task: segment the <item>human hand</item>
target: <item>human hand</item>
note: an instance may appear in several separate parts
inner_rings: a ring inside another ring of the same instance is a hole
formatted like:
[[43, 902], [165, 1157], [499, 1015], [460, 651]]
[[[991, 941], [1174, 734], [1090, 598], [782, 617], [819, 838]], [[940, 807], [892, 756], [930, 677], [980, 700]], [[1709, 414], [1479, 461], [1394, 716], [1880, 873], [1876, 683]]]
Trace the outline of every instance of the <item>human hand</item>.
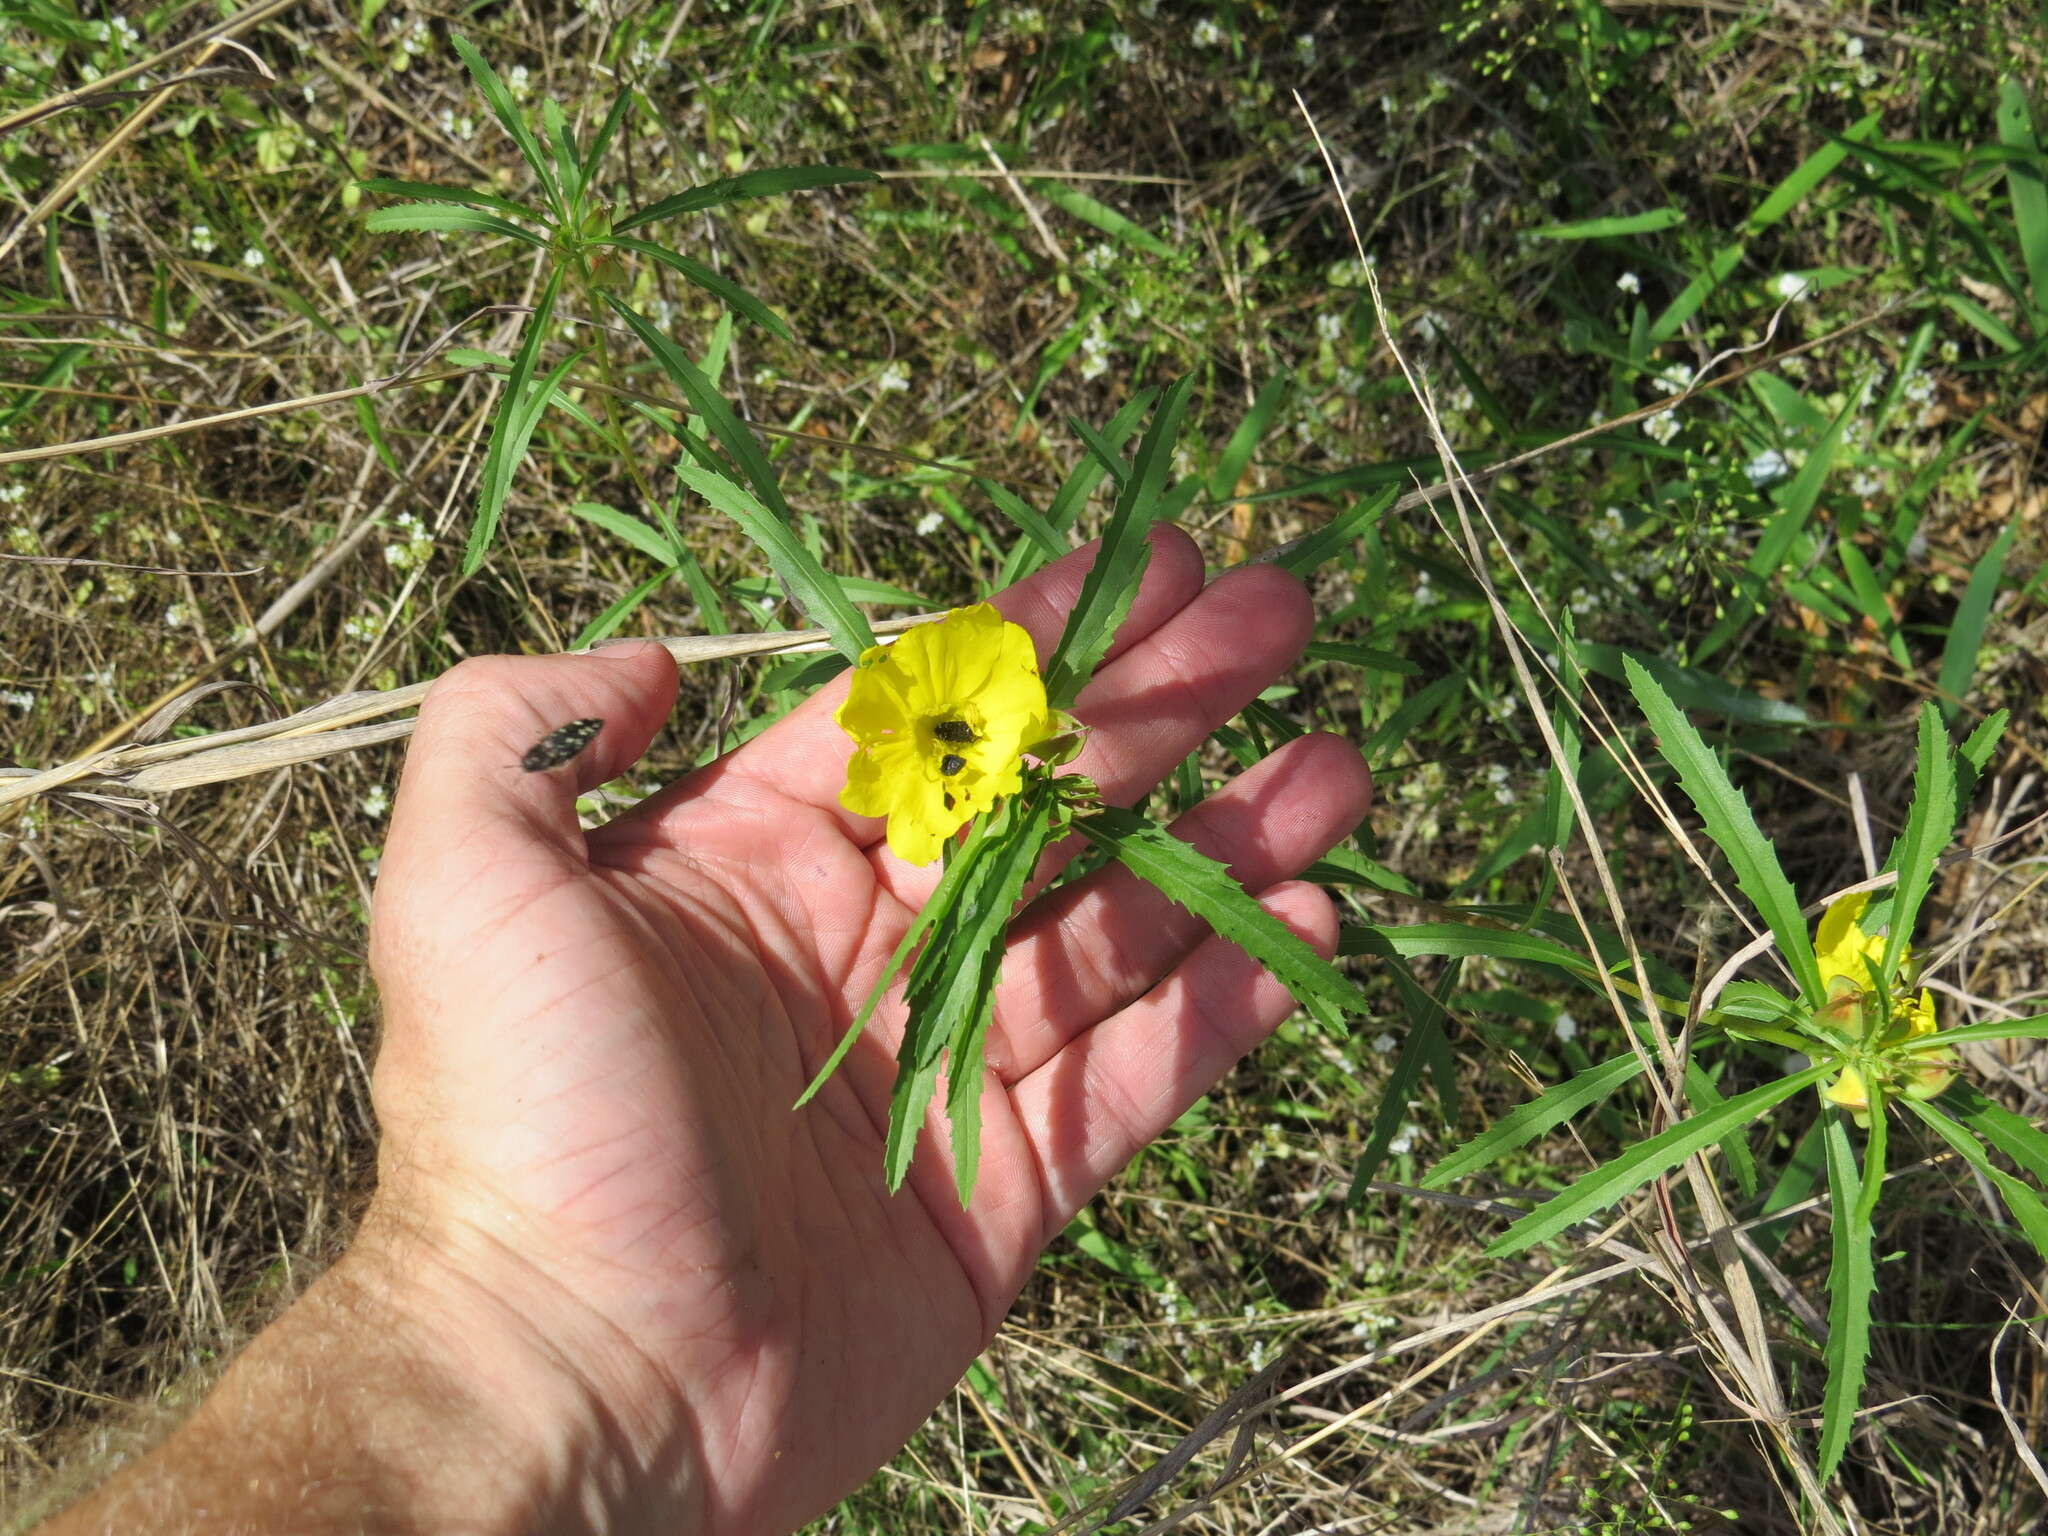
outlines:
[[[522, 1351], [596, 1407], [620, 1463], [607, 1496], [703, 1531], [785, 1531], [828, 1508], [898, 1448], [990, 1339], [1042, 1249], [1086, 1200], [1292, 1010], [1289, 994], [1246, 956], [1123, 870], [1107, 869], [1045, 896], [1015, 922], [988, 1047], [979, 1185], [969, 1210], [955, 1196], [939, 1098], [902, 1192], [886, 1191], [881, 1148], [902, 1015], [885, 1004], [839, 1071], [802, 1111], [790, 1105], [834, 1046], [938, 874], [889, 855], [880, 825], [837, 805], [850, 744], [832, 720], [843, 678], [753, 741], [587, 835], [576, 823], [574, 795], [631, 767], [673, 707], [675, 665], [657, 645], [586, 656], [477, 659], [453, 670], [423, 704], [374, 899], [371, 958], [386, 1010], [373, 1090], [382, 1128], [379, 1193], [366, 1230], [404, 1273], [461, 1277], [435, 1291], [497, 1300], [443, 1309], [470, 1352]], [[1075, 713], [1094, 729], [1079, 764], [1112, 803], [1130, 804], [1297, 658], [1312, 623], [1302, 587], [1274, 567], [1237, 569], [1204, 588], [1201, 556], [1182, 533], [1161, 529], [1130, 617]], [[1327, 955], [1337, 923], [1324, 893], [1288, 879], [1349, 832], [1369, 805], [1370, 779], [1354, 746], [1314, 735], [1291, 743], [1184, 816], [1177, 830], [1230, 868], [1278, 916]], [[1048, 652], [1078, 592], [1093, 550], [1072, 555], [994, 600]], [[564, 768], [522, 773], [521, 753], [562, 722], [595, 715], [607, 723], [591, 747]]]

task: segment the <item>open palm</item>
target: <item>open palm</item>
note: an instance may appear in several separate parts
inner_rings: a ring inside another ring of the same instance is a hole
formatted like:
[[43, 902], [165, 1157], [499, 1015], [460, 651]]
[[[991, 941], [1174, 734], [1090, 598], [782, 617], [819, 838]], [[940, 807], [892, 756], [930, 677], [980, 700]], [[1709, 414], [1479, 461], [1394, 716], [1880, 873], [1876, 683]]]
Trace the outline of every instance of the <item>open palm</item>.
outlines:
[[[844, 685], [830, 687], [773, 729], [588, 835], [576, 823], [573, 794], [630, 767], [674, 703], [674, 665], [657, 646], [587, 657], [489, 658], [455, 669], [423, 706], [376, 895], [372, 959], [388, 1012], [374, 1087], [384, 1134], [378, 1199], [490, 1270], [548, 1336], [572, 1339], [611, 1408], [685, 1464], [704, 1529], [785, 1530], [827, 1508], [898, 1447], [989, 1339], [1044, 1245], [1104, 1182], [1289, 1012], [1287, 993], [1245, 956], [1121, 871], [1103, 871], [1044, 896], [1015, 924], [988, 1052], [979, 1189], [965, 1212], [953, 1191], [942, 1110], [935, 1107], [903, 1192], [883, 1186], [881, 1147], [901, 1018], [885, 1008], [834, 1079], [801, 1111], [790, 1104], [845, 1030], [938, 872], [902, 865], [881, 844], [882, 826], [836, 804], [850, 745], [830, 719]], [[1200, 555], [1182, 534], [1160, 531], [1140, 597], [1077, 713], [1093, 730], [1083, 770], [1115, 801], [1132, 802], [1294, 659], [1310, 630], [1306, 595], [1278, 570], [1239, 570], [1203, 589]], [[1331, 737], [1297, 740], [1193, 811], [1179, 827], [1327, 954], [1335, 916], [1313, 886], [1281, 884], [1348, 832], [1365, 810], [1370, 784], [1355, 749]], [[1083, 550], [995, 600], [1048, 650], [1093, 555]], [[598, 741], [568, 767], [527, 775], [517, 761], [538, 736], [575, 717], [604, 718]]]

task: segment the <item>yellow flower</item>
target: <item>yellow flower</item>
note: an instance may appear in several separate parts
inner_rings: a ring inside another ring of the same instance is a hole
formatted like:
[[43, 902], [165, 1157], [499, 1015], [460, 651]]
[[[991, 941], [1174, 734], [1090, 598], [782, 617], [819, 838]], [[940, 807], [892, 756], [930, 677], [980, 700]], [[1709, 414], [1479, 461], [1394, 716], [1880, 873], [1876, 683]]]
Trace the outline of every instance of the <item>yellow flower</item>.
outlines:
[[939, 856], [945, 841], [975, 816], [1021, 789], [1022, 754], [1057, 733], [1029, 634], [985, 603], [952, 611], [944, 620], [907, 630], [892, 646], [875, 646], [862, 654], [836, 719], [857, 744], [839, 802], [857, 814], [887, 818], [887, 844], [897, 856], [912, 864], [926, 865]]
[[1854, 1066], [1844, 1065], [1834, 1083], [1822, 1091], [1823, 1098], [1850, 1112], [1859, 1126], [1868, 1127], [1869, 1094], [1861, 1072]]
[[[1845, 990], [1866, 991], [1872, 987], [1872, 968], [1882, 964], [1885, 942], [1882, 936], [1867, 935], [1856, 922], [1868, 904], [1870, 892], [1861, 892], [1839, 899], [1827, 909], [1816, 930], [1815, 945], [1823, 989], [1832, 997]], [[1837, 988], [1836, 980], [1847, 979], [1851, 988]], [[1902, 952], [1902, 962], [1910, 951]]]

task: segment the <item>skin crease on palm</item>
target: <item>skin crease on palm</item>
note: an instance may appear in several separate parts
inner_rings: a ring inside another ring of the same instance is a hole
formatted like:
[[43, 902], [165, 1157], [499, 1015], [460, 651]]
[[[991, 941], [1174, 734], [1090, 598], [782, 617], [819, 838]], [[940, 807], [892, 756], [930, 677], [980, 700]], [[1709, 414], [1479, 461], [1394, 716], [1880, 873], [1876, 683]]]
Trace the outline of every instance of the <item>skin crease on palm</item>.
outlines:
[[[939, 870], [902, 865], [881, 845], [883, 826], [837, 806], [849, 744], [832, 720], [843, 678], [750, 743], [586, 836], [575, 822], [573, 794], [628, 770], [670, 714], [678, 683], [666, 651], [644, 643], [585, 657], [485, 658], [454, 669], [423, 706], [376, 891], [371, 954], [387, 1017], [373, 1088], [383, 1132], [376, 1208], [501, 1299], [602, 1399], [641, 1463], [687, 1462], [691, 1529], [785, 1531], [822, 1512], [896, 1451], [989, 1340], [1043, 1247], [1108, 1179], [1292, 1010], [1287, 993], [1240, 952], [1118, 870], [1046, 896], [1015, 923], [987, 1057], [979, 1186], [966, 1212], [954, 1192], [940, 1092], [903, 1191], [885, 1191], [880, 1154], [900, 1019], [885, 1006], [835, 1078], [800, 1112], [790, 1106], [846, 1027]], [[1076, 711], [1092, 732], [1080, 763], [1113, 802], [1131, 803], [1297, 659], [1313, 622], [1304, 589], [1277, 568], [1245, 567], [1204, 586], [1201, 556], [1185, 534], [1161, 528], [1128, 622]], [[1289, 878], [1350, 832], [1369, 806], [1370, 781], [1355, 746], [1314, 735], [1290, 744], [1204, 802], [1177, 829], [1232, 870], [1299, 934], [1328, 955], [1337, 924], [1326, 896]], [[1048, 652], [1093, 555], [1086, 549], [995, 599]], [[595, 743], [568, 766], [523, 774], [520, 754], [550, 729], [584, 715], [607, 721]]]

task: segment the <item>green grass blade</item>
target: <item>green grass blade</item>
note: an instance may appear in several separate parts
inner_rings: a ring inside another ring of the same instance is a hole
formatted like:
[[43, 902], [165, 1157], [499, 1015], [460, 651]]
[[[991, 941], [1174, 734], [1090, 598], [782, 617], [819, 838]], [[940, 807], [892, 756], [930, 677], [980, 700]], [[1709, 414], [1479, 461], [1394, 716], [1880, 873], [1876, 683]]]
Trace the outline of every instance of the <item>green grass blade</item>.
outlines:
[[1041, 180], [1034, 189], [1047, 201], [1107, 234], [1123, 245], [1149, 256], [1168, 258], [1175, 254], [1172, 246], [1122, 213], [1062, 182], [1055, 180]]
[[1096, 556], [1046, 670], [1047, 695], [1054, 709], [1070, 707], [1105, 654], [1134, 594], [1150, 547], [1146, 537], [1171, 459], [1179, 423], [1194, 381], [1185, 376], [1167, 390], [1139, 447], [1131, 472], [1102, 535]]
[[1936, 860], [1953, 836], [1957, 810], [1955, 768], [1949, 742], [1935, 707], [1931, 702], [1922, 706], [1918, 734], [1918, 757], [1913, 798], [1905, 828], [1895, 843], [1885, 867], [1898, 872], [1881, 972], [1887, 979], [1895, 974], [1901, 953], [1911, 936], [1934, 871]]
[[539, 222], [544, 219], [543, 213], [527, 204], [487, 191], [388, 178], [370, 178], [355, 183], [361, 191], [379, 194], [394, 195], [429, 203], [468, 205], [492, 208], [506, 214]]
[[450, 42], [464, 63], [489, 107], [513, 141], [541, 184], [558, 221], [567, 221], [568, 211], [550, 163], [550, 157], [541, 147], [521, 113], [511, 93], [495, 70], [462, 34], [450, 32]]
[[1352, 543], [1375, 526], [1401, 493], [1398, 485], [1388, 485], [1377, 493], [1362, 499], [1276, 559], [1276, 563], [1298, 577], [1305, 579], [1329, 560], [1348, 549]]
[[1738, 883], [1769, 927], [1803, 994], [1815, 1004], [1824, 999], [1818, 966], [1795, 892], [1749, 808], [1699, 734], [1640, 663], [1628, 656], [1624, 660], [1629, 686], [1657, 735], [1660, 754], [1679, 772], [1681, 784], [1705, 823], [1706, 831], [1728, 860]]
[[853, 662], [876, 643], [866, 620], [852, 605], [838, 585], [785, 520], [771, 513], [744, 489], [722, 475], [695, 463], [678, 463], [676, 475], [716, 509], [730, 516], [767, 556], [773, 569], [809, 619], [830, 632], [835, 648]]
[[2008, 523], [1974, 566], [1944, 642], [1938, 685], [1944, 717], [1952, 723], [1968, 693], [1992, 607], [2004, 570], [2005, 561], [2019, 526], [2016, 518]]
[[537, 248], [546, 248], [548, 242], [545, 237], [510, 221], [477, 209], [422, 203], [375, 209], [365, 218], [365, 229], [372, 233], [420, 231], [478, 233], [512, 238]]
[[1354, 1168], [1346, 1203], [1355, 1206], [1368, 1191], [1369, 1184], [1384, 1163], [1427, 1062], [1446, 1045], [1443, 1001], [1459, 971], [1455, 964], [1444, 972], [1444, 985], [1427, 999], [1432, 1006], [1413, 1019], [1382, 1089], [1365, 1145]]
[[630, 214], [614, 223], [614, 233], [622, 233], [658, 220], [722, 205], [737, 200], [830, 186], [880, 180], [872, 171], [827, 165], [812, 165], [754, 171], [691, 187]]
[[637, 584], [595, 616], [571, 642], [571, 649], [583, 649], [600, 643], [615, 633], [618, 628], [653, 592], [670, 578], [671, 570], [665, 569]]
[[[532, 429], [530, 424], [515, 453], [514, 440], [527, 413], [530, 385], [550, 323], [562, 276], [561, 268], [554, 269], [528, 321], [500, 400], [479, 481], [478, 505], [465, 552], [463, 574], [472, 574], [479, 568], [499, 524], [513, 474]], [[542, 391], [536, 398], [544, 408], [548, 394]]]
[[2027, 153], [2028, 159], [2013, 158], [2006, 162], [2007, 189], [2015, 228], [2036, 314], [2048, 311], [2048, 184], [2044, 179], [2025, 88], [2015, 79], [2008, 78], [2000, 82], [1996, 121], [1999, 139], [2006, 147]]
[[1847, 146], [1867, 140], [1877, 127], [1882, 114], [1874, 111], [1860, 119], [1838, 137], [1811, 154], [1797, 167], [1754, 209], [1745, 225], [1745, 234], [1754, 235], [1781, 221], [1793, 211], [1840, 165], [1850, 152]]
[[569, 510], [572, 514], [605, 530], [658, 561], [666, 568], [674, 565], [675, 553], [666, 536], [640, 519], [606, 504], [585, 501], [572, 504]]
[[1866, 1180], [1873, 1190], [1882, 1182], [1884, 1131], [1882, 1109], [1874, 1115], [1865, 1168], [1859, 1173], [1845, 1114], [1829, 1108], [1823, 1132], [1832, 1216], [1832, 1250], [1827, 1286], [1829, 1297], [1828, 1336], [1823, 1354], [1827, 1373], [1817, 1465], [1823, 1483], [1832, 1476], [1851, 1437], [1862, 1392], [1870, 1339], [1870, 1301], [1875, 1285], [1870, 1214], [1865, 1198]]
[[1992, 1183], [2030, 1243], [2043, 1258], [2048, 1261], [2048, 1207], [2036, 1192], [1992, 1162], [1981, 1143], [1967, 1130], [1934, 1105], [1907, 1098], [1900, 1101]]
[[1643, 1061], [1631, 1053], [1585, 1070], [1506, 1115], [1490, 1129], [1466, 1143], [1432, 1167], [1419, 1182], [1423, 1188], [1440, 1188], [1477, 1172], [1610, 1095], [1640, 1074]]
[[1285, 373], [1275, 375], [1259, 391], [1226, 445], [1207, 484], [1208, 497], [1214, 501], [1225, 501], [1233, 496], [1258, 444], [1267, 435], [1292, 383], [1291, 377]]
[[616, 237], [599, 243], [634, 252], [668, 267], [699, 287], [715, 295], [732, 310], [784, 340], [793, 341], [794, 337], [781, 317], [751, 293], [709, 267], [655, 243], [629, 237]]
[[1572, 1186], [1514, 1223], [1486, 1251], [1491, 1258], [1512, 1254], [1558, 1235], [1575, 1223], [1597, 1213], [1710, 1144], [1721, 1140], [1732, 1130], [1756, 1118], [1833, 1071], [1833, 1064], [1821, 1064], [1738, 1095], [1639, 1143], [1577, 1180]]
[[1257, 903], [1229, 874], [1226, 867], [1139, 815], [1113, 807], [1076, 821], [1076, 829], [1096, 845], [1262, 963], [1299, 998], [1319, 997], [1348, 1015], [1362, 1014], [1370, 1005], [1350, 979]]
[[572, 214], [580, 212], [582, 199], [582, 155], [575, 143], [572, 129], [558, 102], [550, 97], [541, 102], [541, 114], [548, 147], [552, 155], [558, 179]]
[[1538, 227], [1529, 232], [1533, 237], [1557, 240], [1577, 240], [1624, 237], [1651, 233], [1684, 225], [1686, 214], [1676, 207], [1665, 207], [1634, 214], [1602, 217]]
[[[1749, 1148], [1745, 1128], [1739, 1126], [1717, 1144], [1736, 1179], [1739, 1191], [1745, 1200], [1755, 1196], [1758, 1185], [1758, 1173], [1754, 1157]], [[1698, 1060], [1688, 1060], [1685, 1065], [1685, 1083], [1689, 1098], [1703, 1109], [1710, 1109], [1724, 1101], [1725, 1097]]]

